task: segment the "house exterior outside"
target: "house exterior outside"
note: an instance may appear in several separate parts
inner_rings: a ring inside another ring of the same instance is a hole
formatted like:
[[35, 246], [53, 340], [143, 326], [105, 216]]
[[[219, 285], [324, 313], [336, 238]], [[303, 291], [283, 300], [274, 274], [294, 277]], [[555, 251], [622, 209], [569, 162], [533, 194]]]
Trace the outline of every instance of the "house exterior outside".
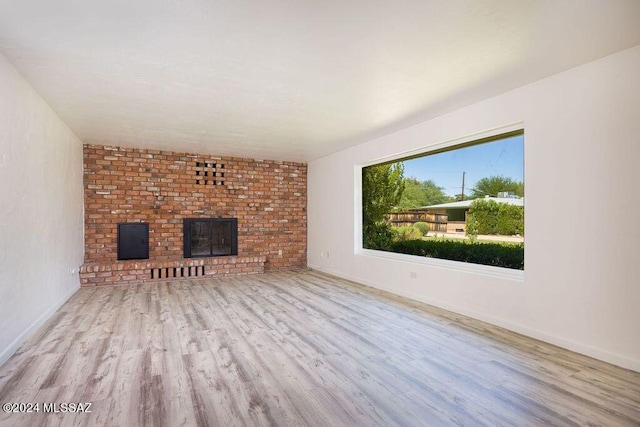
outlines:
[[[387, 217], [387, 221], [394, 226], [399, 226], [412, 225], [418, 222], [426, 222], [429, 226], [429, 230], [436, 233], [459, 234], [466, 234], [466, 222], [469, 210], [473, 202], [480, 199], [469, 199], [466, 200], [426, 206], [405, 211], [390, 213]], [[516, 196], [504, 194], [500, 194], [501, 197], [491, 197], [487, 196], [481, 200], [491, 200], [500, 203], [504, 203], [517, 206], [524, 207], [524, 199]]]

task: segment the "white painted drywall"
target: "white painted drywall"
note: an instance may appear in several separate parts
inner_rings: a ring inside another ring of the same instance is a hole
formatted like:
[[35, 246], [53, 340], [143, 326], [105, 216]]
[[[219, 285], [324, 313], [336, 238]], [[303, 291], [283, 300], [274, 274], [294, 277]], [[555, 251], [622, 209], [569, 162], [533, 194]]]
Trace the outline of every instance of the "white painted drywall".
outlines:
[[[338, 152], [309, 164], [308, 211], [308, 266], [490, 322], [640, 372], [640, 277], [637, 272], [640, 251], [640, 45], [375, 140]], [[524, 279], [520, 281], [451, 269], [354, 253], [354, 166], [383, 157], [461, 137], [519, 121], [524, 122], [525, 136], [526, 238]]]
[[[0, 364], [7, 360], [24, 340], [79, 288], [78, 267], [83, 262], [83, 200], [82, 177], [82, 143], [4, 57], [0, 54]], [[72, 275], [69, 269], [76, 269]]]

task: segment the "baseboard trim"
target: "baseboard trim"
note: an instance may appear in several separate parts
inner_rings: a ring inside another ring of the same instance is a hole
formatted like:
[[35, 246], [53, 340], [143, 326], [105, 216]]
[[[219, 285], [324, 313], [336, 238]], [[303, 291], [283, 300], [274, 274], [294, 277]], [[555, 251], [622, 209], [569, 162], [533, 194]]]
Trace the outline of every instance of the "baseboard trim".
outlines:
[[313, 269], [348, 280], [421, 302], [458, 314], [470, 317], [544, 342], [624, 368], [640, 372], [640, 360], [636, 360], [564, 338], [500, 318], [453, 305], [418, 294], [399, 291], [383, 284], [344, 274], [331, 268], [309, 265]]
[[4, 348], [0, 354], [0, 366], [4, 364], [18, 349], [36, 330], [52, 317], [55, 312], [76, 292], [80, 289], [79, 283], [78, 286], [74, 288], [66, 294], [45, 312], [40, 316], [15, 339], [5, 348]]

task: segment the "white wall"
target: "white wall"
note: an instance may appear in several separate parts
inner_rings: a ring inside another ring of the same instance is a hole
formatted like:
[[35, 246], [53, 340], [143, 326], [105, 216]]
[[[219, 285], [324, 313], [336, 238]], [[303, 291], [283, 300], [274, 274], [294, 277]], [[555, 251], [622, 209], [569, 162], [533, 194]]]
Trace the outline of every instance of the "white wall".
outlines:
[[[609, 362], [640, 371], [640, 212], [640, 46], [627, 50], [406, 129], [309, 163], [308, 212], [308, 265], [312, 267], [496, 324]], [[519, 121], [524, 122], [525, 136], [526, 235], [524, 280], [518, 280], [354, 253], [354, 166], [383, 157], [465, 136]], [[321, 251], [329, 251], [329, 257], [321, 257]], [[417, 272], [417, 279], [410, 278], [410, 272]]]
[[[83, 262], [83, 200], [82, 177], [82, 143], [0, 53], [0, 364], [7, 360], [24, 340], [79, 288], [78, 267]], [[71, 268], [75, 268], [75, 274], [70, 273]]]

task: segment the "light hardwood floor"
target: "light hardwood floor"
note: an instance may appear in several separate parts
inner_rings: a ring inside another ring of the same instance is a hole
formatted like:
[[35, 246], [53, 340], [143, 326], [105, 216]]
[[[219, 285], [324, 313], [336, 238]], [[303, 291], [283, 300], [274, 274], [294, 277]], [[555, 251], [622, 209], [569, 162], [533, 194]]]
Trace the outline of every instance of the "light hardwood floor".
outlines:
[[0, 425], [114, 425], [219, 426], [266, 425], [293, 426], [453, 425], [478, 426], [602, 425], [607, 426], [640, 425], [640, 374], [620, 368], [448, 312], [313, 271], [269, 273], [242, 277], [80, 289], [0, 370], [0, 402], [92, 402], [91, 413], [56, 413], [0, 414]]

